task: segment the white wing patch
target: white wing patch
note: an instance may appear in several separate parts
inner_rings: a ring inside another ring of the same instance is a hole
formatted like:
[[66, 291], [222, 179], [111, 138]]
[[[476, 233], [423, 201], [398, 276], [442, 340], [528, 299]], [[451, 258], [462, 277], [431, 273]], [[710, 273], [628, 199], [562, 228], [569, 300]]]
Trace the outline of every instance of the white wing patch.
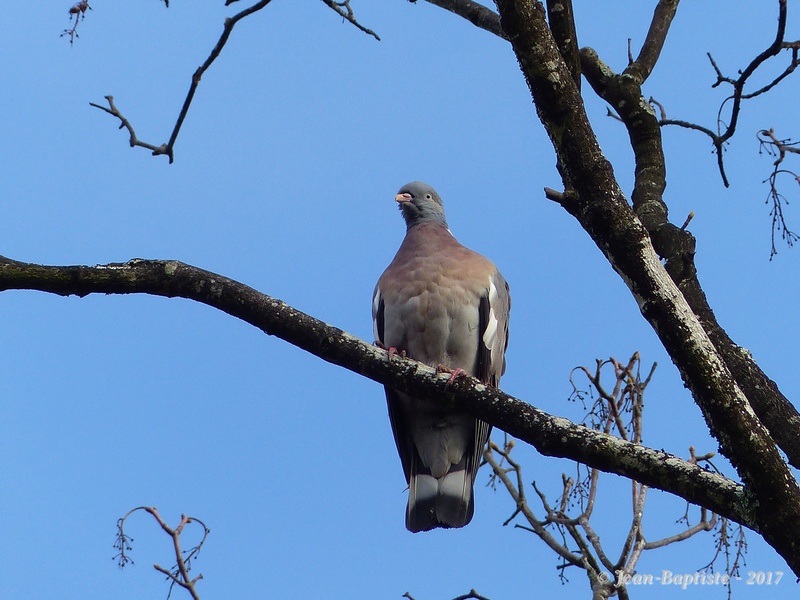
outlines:
[[498, 293], [493, 281], [491, 278], [489, 284], [489, 310], [487, 326], [482, 338], [484, 344], [489, 350], [493, 354], [494, 347], [496, 343], [498, 327], [498, 320], [495, 313], [496, 309], [496, 304], [498, 297]]
[[378, 341], [382, 342], [379, 337], [377, 315], [381, 301], [381, 295], [380, 290], [376, 288], [375, 293], [373, 299], [372, 311], [373, 321], [373, 329], [374, 341]]

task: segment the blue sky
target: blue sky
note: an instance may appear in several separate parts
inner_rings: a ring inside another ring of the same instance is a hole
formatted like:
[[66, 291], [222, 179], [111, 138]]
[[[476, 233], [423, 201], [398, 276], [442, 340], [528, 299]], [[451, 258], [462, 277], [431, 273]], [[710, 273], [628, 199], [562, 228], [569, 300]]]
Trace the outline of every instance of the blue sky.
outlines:
[[[139, 257], [177, 259], [230, 276], [369, 341], [372, 286], [398, 247], [405, 229], [392, 199], [400, 185], [418, 178], [434, 185], [445, 201], [451, 228], [461, 242], [492, 258], [510, 282], [514, 302], [505, 390], [553, 414], [580, 419], [580, 407], [568, 402], [570, 369], [610, 355], [624, 361], [635, 351], [660, 364], [646, 397], [645, 442], [680, 455], [717, 449], [695, 405], [624, 285], [569, 214], [543, 198], [542, 187], [560, 187], [552, 153], [509, 45], [424, 2], [353, 0], [360, 21], [382, 35], [381, 43], [352, 28], [317, 0], [277, 1], [241, 24], [202, 83], [175, 149], [175, 164], [130, 147], [113, 119], [88, 105], [111, 93], [142, 139], [159, 144], [167, 139], [193, 73], [216, 41], [228, 10], [221, 3], [95, 2], [73, 47], [62, 37], [70, 3], [35, 3], [6, 13], [0, 66], [3, 146], [0, 254], [19, 260], [55, 264], [97, 264]], [[489, 474], [479, 475], [475, 520], [466, 529], [413, 535], [404, 530], [404, 482], [379, 385], [322, 362], [233, 318], [189, 301], [137, 296], [66, 298], [17, 291], [0, 294], [0, 453], [0, 598], [164, 598], [167, 586], [149, 565], [169, 562], [169, 541], [142, 515], [130, 521], [136, 565], [120, 572], [112, 560], [115, 520], [135, 505], [154, 505], [174, 524], [182, 512], [201, 518], [213, 530], [196, 566], [202, 598], [326, 597], [443, 599], [475, 589], [494, 600], [558, 593], [589, 597], [582, 572], [562, 587], [553, 555], [527, 532], [500, 525], [514, 510], [509, 496], [483, 487]], [[790, 398], [797, 397], [798, 250], [785, 250], [769, 263], [768, 157], [759, 156], [755, 130], [774, 126], [781, 136], [798, 136], [798, 80], [789, 81], [775, 92], [748, 105], [726, 156], [732, 187], [722, 188], [708, 140], [689, 131], [665, 130], [671, 218], [679, 225], [693, 209], [699, 274], [720, 322], [757, 360]], [[751, 2], [718, 0], [681, 6], [661, 62], [645, 88], [668, 109], [668, 115], [713, 126], [720, 99], [706, 51], [731, 75], [774, 38], [775, 1], [755, 11]], [[646, 30], [651, 4], [633, 0], [610, 3], [576, 2], [580, 45], [591, 45], [617, 71], [625, 66], [628, 37], [636, 49]], [[605, 474], [595, 526], [611, 554], [617, 554], [629, 512], [625, 480]], [[694, 572], [713, 556], [712, 540], [700, 537], [674, 547], [645, 554], [638, 566], [642, 573]], [[784, 561], [750, 531], [746, 570], [786, 573], [778, 587], [734, 585], [736, 598], [780, 598], [795, 586]], [[632, 187], [632, 159], [623, 128], [593, 99], [587, 110], [624, 189]], [[678, 532], [685, 503], [653, 491], [645, 509], [648, 540]], [[555, 498], [561, 475], [575, 466], [516, 447], [527, 478]], [[637, 598], [725, 598], [723, 587], [677, 590], [656, 585], [632, 590]], [[800, 229], [795, 202], [787, 216]], [[786, 37], [799, 38], [796, 19]]]

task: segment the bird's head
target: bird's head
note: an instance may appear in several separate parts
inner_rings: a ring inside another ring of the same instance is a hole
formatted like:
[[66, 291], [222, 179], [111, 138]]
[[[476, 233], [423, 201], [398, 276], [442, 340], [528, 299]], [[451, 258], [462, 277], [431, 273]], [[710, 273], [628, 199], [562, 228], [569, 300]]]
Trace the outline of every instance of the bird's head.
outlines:
[[414, 181], [403, 186], [395, 197], [408, 229], [419, 223], [428, 222], [440, 223], [447, 226], [442, 201], [439, 195], [430, 185], [418, 181]]

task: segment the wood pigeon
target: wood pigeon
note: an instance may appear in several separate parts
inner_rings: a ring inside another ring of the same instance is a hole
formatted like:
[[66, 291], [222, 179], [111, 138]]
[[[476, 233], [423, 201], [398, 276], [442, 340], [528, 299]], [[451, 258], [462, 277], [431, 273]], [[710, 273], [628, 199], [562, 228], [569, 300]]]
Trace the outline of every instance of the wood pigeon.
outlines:
[[[384, 347], [457, 376], [462, 371], [496, 387], [505, 368], [510, 300], [508, 285], [492, 262], [460, 244], [448, 229], [441, 198], [433, 188], [423, 182], [412, 182], [402, 187], [395, 197], [407, 226], [406, 235], [396, 255], [377, 283], [373, 298], [373, 317], [375, 340]], [[487, 423], [447, 407], [443, 403], [415, 398], [387, 387], [385, 391], [393, 433], [409, 487], [406, 526], [411, 532], [425, 531], [438, 527], [462, 527], [470, 522], [474, 511], [473, 486], [491, 428]]]

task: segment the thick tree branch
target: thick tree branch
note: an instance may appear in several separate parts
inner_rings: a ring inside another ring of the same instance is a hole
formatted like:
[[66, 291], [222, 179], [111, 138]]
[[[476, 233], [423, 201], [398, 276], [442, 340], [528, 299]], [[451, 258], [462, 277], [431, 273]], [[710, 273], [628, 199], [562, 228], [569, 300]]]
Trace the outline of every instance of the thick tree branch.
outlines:
[[679, 0], [660, 0], [656, 6], [651, 24], [644, 43], [637, 59], [626, 68], [624, 73], [630, 75], [641, 85], [649, 77], [657, 62], [664, 45], [669, 29], [678, 7]]
[[635, 176], [632, 202], [637, 215], [652, 237], [655, 248], [661, 255], [659, 228], [669, 227], [667, 206], [663, 199], [663, 193], [666, 187], [666, 173], [661, 134], [652, 106], [643, 99], [640, 85], [634, 77], [625, 74], [619, 75], [603, 62], [592, 48], [583, 48], [580, 53], [585, 76], [596, 93], [616, 110], [628, 131], [635, 158]]
[[[464, 18], [474, 25], [491, 33], [503, 39], [507, 39], [506, 35], [500, 25], [499, 15], [487, 7], [472, 0], [425, 0], [428, 2]], [[410, 0], [414, 4], [417, 0]]]
[[[666, 185], [666, 159], [664, 155], [660, 128], [667, 120], [659, 121], [649, 102], [645, 101], [640, 85], [625, 73], [617, 75], [589, 48], [583, 48], [581, 54], [584, 74], [597, 94], [617, 110], [620, 118], [627, 128], [635, 158], [635, 180], [632, 198], [634, 210], [651, 237], [653, 245], [660, 257], [666, 261], [666, 268], [673, 280], [679, 287], [716, 347], [758, 416], [786, 454], [794, 467], [800, 467], [800, 415], [788, 399], [780, 393], [776, 384], [767, 377], [747, 352], [733, 342], [717, 321], [698, 279], [694, 259], [696, 239], [687, 231], [669, 222], [667, 207], [663, 195]], [[712, 132], [696, 125], [686, 124], [711, 136], [715, 144], [722, 144], [721, 138]]]
[[388, 359], [388, 353], [234, 280], [180, 262], [137, 259], [124, 263], [93, 266], [46, 266], [20, 262], [0, 257], [0, 290], [25, 289], [82, 297], [93, 293], [116, 294], [143, 293], [172, 298], [179, 297], [197, 301], [223, 311], [336, 365], [417, 396], [449, 403], [489, 422], [513, 436], [532, 445], [542, 454], [569, 458], [596, 468], [635, 479], [649, 486], [662, 489], [750, 527], [757, 527], [750, 498], [738, 484], [665, 452], [643, 447], [548, 414], [520, 400], [464, 375], [448, 385], [449, 377], [413, 360], [400, 358]]
[[547, 10], [549, 25], [563, 58], [580, 90], [581, 68], [577, 35], [572, 0], [547, 0]]
[[572, 207], [575, 216], [631, 290], [643, 315], [655, 330], [702, 411], [711, 431], [755, 498], [755, 508], [761, 534], [785, 558], [796, 574], [800, 573], [800, 488], [770, 436], [754, 413], [719, 352], [653, 250], [649, 234], [627, 202], [616, 181], [611, 166], [603, 155], [587, 118], [581, 98], [547, 25], [543, 7], [534, 0], [497, 0], [503, 28], [508, 35], [528, 84], [539, 115], [552, 141], [562, 169], [566, 166], [564, 186], [574, 189], [577, 206]]

